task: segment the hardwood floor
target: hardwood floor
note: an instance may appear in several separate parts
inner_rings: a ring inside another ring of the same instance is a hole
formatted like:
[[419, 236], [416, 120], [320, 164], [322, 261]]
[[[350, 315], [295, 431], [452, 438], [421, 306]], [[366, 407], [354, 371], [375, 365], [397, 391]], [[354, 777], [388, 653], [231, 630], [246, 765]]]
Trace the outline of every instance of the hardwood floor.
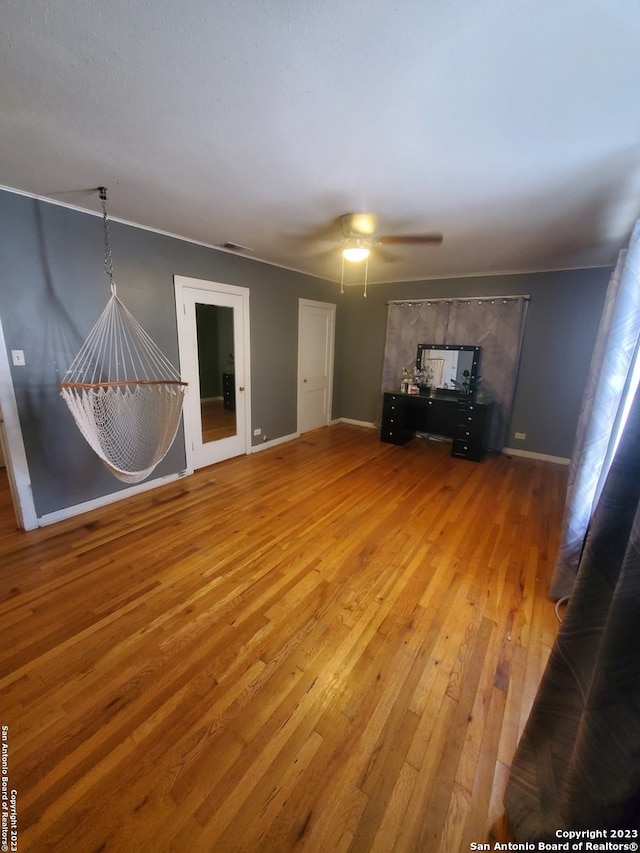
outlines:
[[203, 442], [208, 442], [235, 435], [237, 430], [236, 417], [235, 410], [224, 409], [223, 399], [210, 399], [208, 400], [201, 400], [201, 414], [202, 436]]
[[551, 463], [493, 455], [478, 464], [449, 457], [449, 444], [418, 439], [401, 448], [381, 443], [373, 430], [340, 424], [254, 455], [223, 463], [124, 502], [30, 533], [16, 531], [7, 499], [0, 502], [0, 723], [7, 727], [9, 789], [16, 789], [21, 851], [251, 851], [411, 851], [417, 853], [468, 851], [471, 841], [486, 842], [490, 827], [499, 816], [508, 768], [557, 629], [554, 606], [545, 596], [560, 525], [567, 469]]

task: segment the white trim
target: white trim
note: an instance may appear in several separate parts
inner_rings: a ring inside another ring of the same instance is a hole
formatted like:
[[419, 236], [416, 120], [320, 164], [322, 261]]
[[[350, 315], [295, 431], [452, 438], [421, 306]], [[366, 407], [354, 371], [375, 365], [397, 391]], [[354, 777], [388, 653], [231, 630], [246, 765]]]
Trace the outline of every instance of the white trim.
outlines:
[[343, 423], [355, 425], [370, 428], [377, 429], [376, 425], [372, 422], [367, 422], [349, 418], [341, 418], [331, 423]]
[[[174, 285], [176, 305], [176, 319], [178, 332], [179, 350], [184, 354], [183, 327], [180, 315], [184, 301], [184, 295], [185, 289], [205, 291], [212, 294], [224, 294], [240, 297], [242, 301], [243, 326], [242, 331], [242, 352], [244, 364], [244, 372], [243, 385], [245, 389], [244, 397], [245, 415], [244, 445], [246, 455], [251, 452], [252, 429], [251, 408], [250, 344], [250, 290], [246, 287], [204, 280], [178, 275], [174, 275]], [[187, 430], [185, 425], [184, 433], [185, 451], [187, 463], [186, 473], [190, 474], [194, 473], [193, 460], [193, 455], [187, 444]]]
[[529, 451], [507, 447], [503, 447], [502, 452], [506, 455], [523, 457], [535, 459], [542, 461], [546, 461], [564, 465], [570, 464], [570, 458], [560, 457]]
[[[615, 263], [610, 263], [584, 266], [536, 269], [513, 269], [468, 273], [463, 272], [443, 273], [436, 275], [424, 275], [418, 278], [403, 279], [399, 281], [393, 280], [369, 280], [368, 285], [387, 285], [456, 279], [542, 274], [560, 272], [568, 272], [595, 269], [614, 269]], [[316, 274], [297, 268], [275, 263], [260, 257], [245, 255], [239, 252], [182, 235], [116, 217], [109, 213], [109, 220], [146, 231], [179, 240], [268, 265], [277, 269], [282, 269], [334, 284], [340, 284], [340, 279]], [[102, 217], [103, 213], [97, 211], [5, 185], [0, 185], [0, 190], [9, 193], [51, 204], [86, 214]], [[344, 283], [345, 287], [353, 287], [362, 286], [362, 281]]]
[[254, 445], [250, 448], [250, 452], [253, 453], [259, 452], [296, 439], [300, 437], [300, 433], [295, 433], [283, 436], [271, 440], [265, 441], [263, 443]]
[[32, 491], [31, 482], [22, 432], [20, 426], [19, 417], [2, 324], [0, 319], [0, 412], [3, 422], [0, 426], [2, 433], [2, 442], [12, 498], [18, 526], [25, 530], [37, 529], [38, 523]]
[[[338, 283], [338, 279], [329, 278], [318, 274], [306, 272], [297, 268], [275, 263], [266, 259], [227, 248], [223, 246], [202, 241], [179, 234], [117, 217], [109, 213], [109, 221], [121, 224], [148, 232], [157, 234], [218, 251], [222, 253], [228, 254], [254, 261], [279, 269], [283, 269], [331, 283]], [[4, 185], [0, 185], [0, 191], [2, 191], [36, 200], [43, 203], [47, 203], [81, 213], [102, 218], [103, 214], [99, 211], [33, 193]], [[98, 199], [97, 189], [88, 191]], [[82, 193], [87, 194], [86, 190]]]
[[[251, 452], [256, 453], [299, 438], [302, 436], [297, 432], [251, 446]], [[334, 426], [344, 423], [375, 429], [378, 429], [374, 423], [345, 418], [336, 418], [329, 422], [328, 426]]]
[[186, 470], [181, 472], [167, 475], [163, 477], [141, 483], [114, 493], [109, 494], [72, 506], [44, 515], [38, 519], [40, 526], [46, 526], [108, 505], [134, 496], [182, 478], [188, 474]]

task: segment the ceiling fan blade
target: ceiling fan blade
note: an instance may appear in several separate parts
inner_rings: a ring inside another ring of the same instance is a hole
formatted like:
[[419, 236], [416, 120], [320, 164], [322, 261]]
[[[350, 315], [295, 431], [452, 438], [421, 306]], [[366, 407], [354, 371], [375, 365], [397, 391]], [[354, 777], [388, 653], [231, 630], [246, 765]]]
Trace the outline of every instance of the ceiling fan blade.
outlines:
[[391, 252], [374, 242], [371, 247], [372, 252], [378, 260], [388, 263], [394, 262], [400, 259], [399, 255]]
[[426, 244], [431, 244], [435, 245], [443, 242], [443, 235], [435, 233], [434, 234], [398, 235], [387, 235], [378, 237], [377, 240], [381, 245], [403, 245]]

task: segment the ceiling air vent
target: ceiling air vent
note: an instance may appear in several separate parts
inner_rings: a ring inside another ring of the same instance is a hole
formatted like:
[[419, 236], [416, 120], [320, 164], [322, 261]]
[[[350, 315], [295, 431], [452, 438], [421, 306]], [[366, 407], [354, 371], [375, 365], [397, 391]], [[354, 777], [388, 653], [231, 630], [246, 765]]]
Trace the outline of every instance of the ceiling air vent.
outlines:
[[227, 250], [235, 252], [242, 253], [248, 252], [249, 253], [253, 252], [253, 249], [231, 242], [224, 242], [220, 247]]

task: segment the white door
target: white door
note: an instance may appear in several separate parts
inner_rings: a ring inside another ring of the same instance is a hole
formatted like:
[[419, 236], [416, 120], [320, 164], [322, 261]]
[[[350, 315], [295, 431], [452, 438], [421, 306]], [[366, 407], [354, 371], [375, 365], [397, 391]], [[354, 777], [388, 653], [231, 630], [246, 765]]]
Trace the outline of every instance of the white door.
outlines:
[[249, 341], [249, 289], [175, 276], [175, 282], [181, 376], [189, 384], [184, 404], [185, 445], [188, 470], [192, 471], [247, 452], [250, 446]]
[[298, 432], [303, 433], [329, 424], [331, 417], [334, 347], [335, 304], [325, 303], [299, 299], [298, 375]]

